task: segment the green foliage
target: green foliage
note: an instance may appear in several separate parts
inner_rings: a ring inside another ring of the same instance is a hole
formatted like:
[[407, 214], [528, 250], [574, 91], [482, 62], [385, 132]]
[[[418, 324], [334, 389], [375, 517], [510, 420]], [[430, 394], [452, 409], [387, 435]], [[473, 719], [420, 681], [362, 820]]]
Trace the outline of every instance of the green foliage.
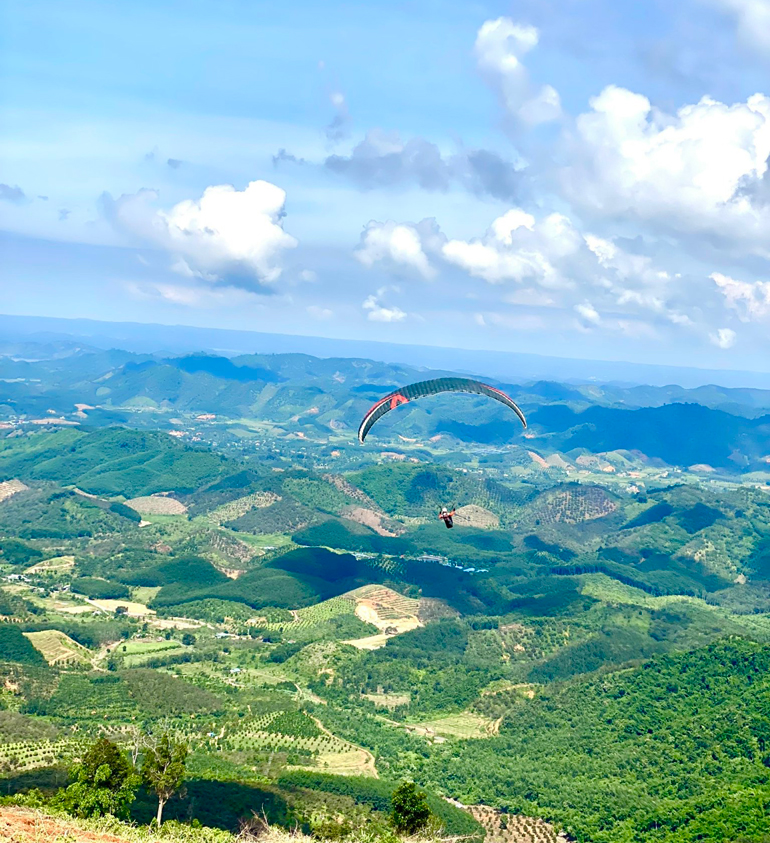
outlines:
[[298, 642], [287, 643], [279, 644], [271, 651], [266, 660], [271, 663], [282, 664], [301, 650], [306, 645]]
[[238, 518], [225, 524], [233, 530], [257, 534], [291, 533], [318, 521], [320, 516], [311, 508], [300, 503], [290, 496], [285, 496], [266, 507], [254, 508]]
[[418, 789], [415, 783], [407, 781], [398, 786], [393, 793], [391, 800], [391, 815], [393, 824], [396, 831], [402, 834], [413, 835], [426, 827], [430, 818], [430, 810], [428, 806], [426, 794]]
[[129, 520], [137, 524], [141, 522], [142, 518], [138, 512], [125, 504], [118, 502], [111, 502], [108, 509], [113, 513]]
[[180, 787], [184, 778], [186, 767], [186, 762], [189, 750], [186, 744], [173, 740], [168, 732], [164, 732], [157, 744], [149, 749], [145, 754], [142, 765], [142, 778], [146, 786], [156, 794], [158, 798], [157, 826], [162, 824], [162, 814], [165, 804]]
[[134, 799], [138, 781], [129, 762], [114, 743], [105, 738], [99, 738], [85, 753], [80, 763], [72, 771], [73, 782], [58, 798], [59, 804], [75, 816], [83, 818], [100, 816], [111, 814], [121, 818], [127, 816], [129, 808]]
[[622, 529], [631, 529], [659, 522], [674, 512], [674, 508], [669, 502], [661, 502], [651, 506], [625, 524]]
[[73, 485], [95, 494], [132, 497], [164, 491], [190, 492], [224, 474], [227, 466], [223, 459], [211, 453], [190, 448], [162, 433], [138, 431], [122, 428], [107, 428], [87, 433], [70, 431], [33, 433], [15, 440], [4, 440], [0, 445], [0, 474], [40, 480], [53, 480], [65, 485]]
[[309, 716], [301, 712], [293, 711], [286, 711], [273, 718], [264, 728], [265, 731], [279, 734], [299, 737], [304, 738], [312, 738], [324, 733]]
[[0, 539], [0, 562], [4, 562], [8, 564], [28, 567], [33, 565], [43, 558], [43, 553], [38, 549], [31, 546], [26, 543], [14, 538], [7, 538], [5, 539]]
[[128, 599], [130, 595], [129, 589], [123, 584], [91, 577], [80, 577], [72, 580], [71, 585], [71, 590], [76, 593], [83, 594], [90, 599]]
[[[770, 799], [770, 733], [767, 722], [767, 700], [770, 693], [770, 648], [739, 639], [723, 641], [690, 653], [658, 656], [644, 666], [544, 691], [533, 700], [519, 698], [507, 714], [499, 737], [438, 748], [419, 768], [419, 776], [451, 788], [465, 801], [479, 801], [556, 820], [577, 840], [595, 843], [734, 841], [742, 836], [754, 842], [770, 832], [770, 820], [763, 809]], [[397, 753], [391, 755], [398, 769]]]
[[18, 626], [14, 624], [0, 623], [0, 658], [5, 661], [16, 662], [33, 665], [45, 663], [42, 655], [22, 633]]

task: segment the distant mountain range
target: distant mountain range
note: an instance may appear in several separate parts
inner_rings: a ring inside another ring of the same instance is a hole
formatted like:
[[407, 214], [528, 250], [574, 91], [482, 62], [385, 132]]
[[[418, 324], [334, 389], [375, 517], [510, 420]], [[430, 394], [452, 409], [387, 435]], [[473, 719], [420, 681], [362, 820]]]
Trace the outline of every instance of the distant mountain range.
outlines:
[[[257, 354], [228, 357], [199, 353], [181, 356], [166, 356], [107, 350], [59, 340], [40, 343], [25, 341], [0, 342], [0, 420], [51, 421], [52, 417], [90, 426], [152, 424], [167, 428], [175, 423], [174, 414], [214, 414], [221, 420], [255, 419], [268, 421], [288, 432], [314, 433], [317, 440], [343, 430], [353, 434], [364, 412], [373, 402], [397, 386], [453, 373], [449, 370], [428, 370], [358, 358], [321, 358], [303, 354]], [[423, 442], [440, 435], [445, 442], [476, 443], [497, 446], [515, 442], [542, 453], [572, 454], [573, 459], [583, 453], [632, 452], [676, 466], [704, 465], [730, 471], [766, 471], [770, 454], [770, 390], [708, 386], [699, 388], [570, 384], [539, 380], [519, 384], [489, 379], [512, 394], [528, 415], [531, 429], [524, 440], [519, 422], [503, 407], [478, 396], [441, 395], [399, 409], [378, 423], [375, 445], [402, 437]]]
[[141, 354], [150, 353], [168, 356], [203, 351], [220, 355], [300, 353], [323, 357], [349, 357], [375, 359], [417, 367], [444, 369], [494, 378], [505, 381], [552, 380], [561, 382], [639, 384], [662, 386], [673, 384], [689, 388], [713, 384], [731, 387], [770, 389], [770, 372], [698, 369], [689, 367], [652, 365], [625, 362], [559, 358], [526, 353], [448, 348], [234, 330], [151, 324], [106, 322], [84, 319], [0, 315], [0, 340], [37, 343], [78, 342], [102, 349], [119, 349]]

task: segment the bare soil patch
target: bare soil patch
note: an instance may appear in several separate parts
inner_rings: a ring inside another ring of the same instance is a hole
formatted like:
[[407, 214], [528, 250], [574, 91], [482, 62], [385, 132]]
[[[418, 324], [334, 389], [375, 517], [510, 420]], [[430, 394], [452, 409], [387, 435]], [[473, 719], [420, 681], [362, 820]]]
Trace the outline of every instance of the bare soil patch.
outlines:
[[16, 478], [8, 481], [0, 482], [0, 502], [8, 499], [19, 492], [27, 490], [29, 487]]

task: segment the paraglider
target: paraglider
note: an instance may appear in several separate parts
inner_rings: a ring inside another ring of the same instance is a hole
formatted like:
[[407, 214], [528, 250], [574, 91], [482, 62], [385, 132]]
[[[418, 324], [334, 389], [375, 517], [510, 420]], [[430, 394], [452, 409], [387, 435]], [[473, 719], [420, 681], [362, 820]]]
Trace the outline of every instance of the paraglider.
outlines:
[[526, 420], [521, 410], [510, 397], [500, 390], [476, 380], [457, 377], [445, 377], [411, 384], [392, 392], [375, 403], [367, 412], [361, 422], [358, 433], [359, 442], [363, 444], [366, 437], [372, 427], [383, 415], [399, 406], [423, 397], [446, 392], [473, 393], [486, 396], [502, 403], [515, 413], [526, 429]]
[[448, 511], [446, 507], [443, 507], [440, 512], [438, 517], [444, 521], [445, 525], [448, 529], [453, 527], [454, 523], [453, 519], [456, 514], [456, 510]]

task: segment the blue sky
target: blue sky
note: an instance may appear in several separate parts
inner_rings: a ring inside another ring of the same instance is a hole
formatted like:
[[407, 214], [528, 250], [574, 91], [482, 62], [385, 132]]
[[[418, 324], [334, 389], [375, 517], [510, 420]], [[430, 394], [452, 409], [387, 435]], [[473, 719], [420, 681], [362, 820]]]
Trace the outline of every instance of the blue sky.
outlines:
[[83, 2], [0, 2], [0, 312], [142, 321], [729, 368], [766, 368], [770, 289], [770, 0], [683, 0], [679, 3], [531, 0], [509, 3]]

